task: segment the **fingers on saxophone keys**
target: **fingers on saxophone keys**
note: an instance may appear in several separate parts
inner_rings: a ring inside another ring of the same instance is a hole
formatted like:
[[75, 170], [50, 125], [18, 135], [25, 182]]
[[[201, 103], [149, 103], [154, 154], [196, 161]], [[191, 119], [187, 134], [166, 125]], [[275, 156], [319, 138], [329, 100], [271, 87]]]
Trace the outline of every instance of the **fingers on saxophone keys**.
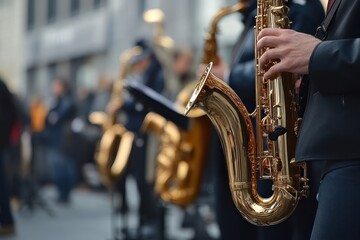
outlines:
[[263, 76], [267, 79], [272, 79], [276, 77], [279, 72], [278, 71], [282, 69], [283, 65], [280, 60], [284, 56], [281, 46], [283, 43], [283, 39], [282, 35], [286, 30], [284, 29], [266, 28], [259, 32], [257, 44], [257, 51], [267, 50], [262, 52], [260, 57], [259, 62], [261, 69], [265, 72]]
[[284, 64], [281, 62], [278, 63], [273, 65], [264, 73], [264, 79], [268, 79], [272, 80], [276, 78], [279, 74], [279, 73], [284, 72]]
[[259, 60], [261, 70], [264, 72], [264, 78], [267, 79], [274, 79], [282, 68], [283, 68], [283, 64], [280, 59], [282, 55], [282, 49], [272, 48], [263, 53]]
[[258, 40], [257, 45], [257, 50], [260, 51], [261, 49], [268, 48], [273, 48], [278, 46], [279, 44], [279, 37], [275, 36], [265, 36]]
[[281, 50], [280, 50], [276, 48], [272, 48], [267, 50], [263, 53], [260, 58], [260, 67], [264, 70], [266, 71], [267, 70], [272, 66], [279, 62], [280, 62], [281, 56]]
[[257, 39], [258, 41], [264, 37], [269, 36], [280, 36], [282, 33], [284, 29], [272, 28], [265, 28], [261, 30], [258, 35]]

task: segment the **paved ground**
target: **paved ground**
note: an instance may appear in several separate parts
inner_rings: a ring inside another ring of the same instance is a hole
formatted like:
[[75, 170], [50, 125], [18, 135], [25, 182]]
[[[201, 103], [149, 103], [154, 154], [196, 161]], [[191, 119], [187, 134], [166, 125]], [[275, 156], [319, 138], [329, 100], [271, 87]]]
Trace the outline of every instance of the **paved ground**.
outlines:
[[111, 210], [108, 196], [105, 194], [96, 193], [83, 190], [77, 190], [74, 194], [73, 202], [68, 206], [58, 205], [54, 203], [54, 193], [53, 189], [46, 189], [42, 194], [49, 207], [55, 216], [51, 216], [40, 208], [36, 208], [32, 213], [26, 210], [18, 211], [15, 210], [17, 233], [15, 237], [4, 238], [7, 240], [80, 240], [95, 240], [106, 239], [111, 236], [110, 217]]
[[[111, 217], [111, 199], [107, 193], [95, 192], [83, 189], [77, 189], [73, 194], [72, 202], [69, 206], [59, 205], [55, 203], [55, 190], [49, 187], [42, 190], [40, 194], [54, 214], [54, 216], [50, 216], [47, 212], [40, 208], [36, 208], [34, 212], [30, 212], [25, 209], [21, 210], [15, 210], [16, 226], [17, 234], [13, 237], [1, 238], [4, 240], [109, 240], [114, 239]], [[181, 210], [175, 207], [167, 207], [166, 222], [166, 233], [167, 239], [181, 240], [194, 239], [195, 232], [193, 228], [182, 228], [180, 224], [183, 214]], [[136, 213], [136, 206], [138, 202], [136, 192], [129, 195], [131, 205], [132, 213], [129, 218], [129, 224], [135, 229], [137, 225], [138, 217]], [[204, 224], [204, 228], [212, 237], [206, 239], [216, 239], [219, 235], [216, 224]], [[121, 221], [118, 216], [115, 221], [117, 226], [121, 225]], [[205, 206], [201, 211], [206, 214], [207, 210]], [[204, 239], [203, 237], [198, 239]]]

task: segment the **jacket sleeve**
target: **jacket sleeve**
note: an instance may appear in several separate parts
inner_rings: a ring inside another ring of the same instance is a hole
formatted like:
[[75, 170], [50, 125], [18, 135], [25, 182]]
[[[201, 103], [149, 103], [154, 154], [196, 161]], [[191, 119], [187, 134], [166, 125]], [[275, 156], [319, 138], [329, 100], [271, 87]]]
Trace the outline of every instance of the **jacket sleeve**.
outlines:
[[248, 60], [250, 61], [243, 62], [235, 65], [232, 69], [229, 76], [229, 83], [231, 88], [240, 96], [242, 101], [248, 110], [249, 111], [253, 111], [255, 107], [255, 72], [254, 68], [255, 60]]
[[311, 80], [322, 94], [328, 95], [345, 94], [360, 95], [360, 38], [356, 39], [334, 40], [321, 42], [314, 50], [311, 56], [309, 66], [309, 75]]
[[12, 128], [14, 123], [15, 123], [17, 115], [16, 108], [13, 96], [12, 95], [6, 85], [1, 81], [0, 82], [0, 148], [7, 146], [10, 142], [10, 137]]
[[49, 127], [54, 127], [59, 126], [71, 120], [73, 116], [75, 109], [74, 105], [73, 105], [71, 100], [66, 96], [65, 95], [59, 104], [59, 105], [51, 109], [48, 114], [46, 120], [46, 125]]
[[60, 108], [59, 111], [59, 121], [62, 122], [70, 121], [73, 116], [75, 109], [74, 105], [73, 105], [72, 101], [69, 96], [65, 96], [64, 99], [63, 103]]

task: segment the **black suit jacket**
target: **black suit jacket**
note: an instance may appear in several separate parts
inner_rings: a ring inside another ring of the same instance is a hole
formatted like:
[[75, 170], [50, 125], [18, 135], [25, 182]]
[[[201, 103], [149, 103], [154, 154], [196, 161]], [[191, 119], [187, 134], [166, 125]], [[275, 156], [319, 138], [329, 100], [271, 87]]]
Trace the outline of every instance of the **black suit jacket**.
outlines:
[[360, 159], [360, 148], [358, 140], [360, 133], [360, 126], [359, 122], [360, 114], [360, 28], [356, 27], [360, 20], [360, 0], [342, 0], [327, 29], [327, 38], [316, 47], [312, 54], [309, 65], [309, 78], [308, 99], [300, 132], [297, 146], [296, 157], [297, 161], [310, 160], [319, 160]]
[[[122, 105], [121, 111], [126, 114], [127, 118], [127, 122], [123, 123], [128, 130], [137, 133], [141, 133], [141, 127], [143, 120], [148, 112], [144, 107], [140, 100], [132, 97], [125, 100], [123, 107]], [[142, 83], [146, 86], [149, 87], [159, 93], [163, 91], [165, 84], [164, 74], [160, 63], [155, 56], [152, 56], [152, 60], [150, 65], [148, 69], [142, 74], [140, 81]]]
[[11, 131], [16, 120], [17, 116], [16, 108], [14, 98], [13, 96], [4, 82], [0, 79], [0, 150], [10, 145], [10, 139]]

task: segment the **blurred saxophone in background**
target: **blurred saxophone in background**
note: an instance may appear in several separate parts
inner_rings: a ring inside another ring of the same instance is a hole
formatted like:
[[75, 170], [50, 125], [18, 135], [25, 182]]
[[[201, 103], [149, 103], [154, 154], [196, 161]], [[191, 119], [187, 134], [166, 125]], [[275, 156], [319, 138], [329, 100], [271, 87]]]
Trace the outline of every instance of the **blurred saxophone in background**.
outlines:
[[[296, 207], [299, 199], [308, 194], [308, 182], [305, 165], [300, 166], [293, 164], [295, 153], [296, 138], [295, 129], [297, 121], [297, 106], [295, 98], [294, 80], [291, 74], [284, 73], [272, 80], [265, 79], [259, 65], [259, 58], [268, 49], [256, 50], [256, 40], [259, 32], [264, 28], [288, 28], [290, 23], [287, 15], [289, 8], [284, 4], [284, 0], [258, 0], [255, 34], [256, 108], [253, 113], [249, 114], [240, 99], [230, 87], [211, 73], [211, 63], [202, 76], [186, 108], [185, 114], [197, 107], [204, 110], [214, 125], [220, 137], [227, 162], [230, 186], [234, 203], [245, 219], [256, 225], [271, 225], [279, 223], [289, 217]], [[264, 199], [257, 191], [257, 178], [273, 180], [273, 196]], [[256, 118], [256, 136], [253, 128], [251, 117]]]
[[142, 127], [144, 131], [153, 132], [157, 135], [160, 141], [160, 147], [157, 159], [155, 174], [155, 190], [163, 200], [180, 206], [185, 207], [194, 202], [198, 194], [200, 188], [203, 168], [207, 155], [208, 145], [208, 141], [210, 137], [210, 123], [205, 116], [195, 117], [189, 130], [184, 130], [175, 124], [159, 114], [151, 112], [145, 117]]
[[120, 56], [120, 62], [118, 78], [114, 83], [110, 102], [117, 105], [116, 109], [110, 114], [95, 112], [91, 114], [89, 118], [92, 123], [103, 125], [103, 134], [98, 144], [95, 159], [98, 165], [101, 178], [102, 181], [105, 185], [110, 186], [122, 175], [127, 164], [129, 156], [131, 151], [134, 138], [134, 134], [126, 129], [123, 125], [117, 122], [117, 115], [123, 103], [123, 87], [125, 79], [130, 72], [132, 67], [131, 60], [137, 55], [141, 54], [142, 50], [140, 47], [134, 47], [127, 50]]
[[171, 49], [174, 45], [174, 41], [170, 37], [165, 35], [164, 33], [165, 23], [165, 16], [162, 10], [160, 9], [154, 8], [156, 9], [150, 9], [145, 12], [144, 13], [143, 18], [145, 22], [155, 24], [155, 27], [153, 39], [153, 44], [159, 45], [165, 48]]
[[143, 20], [148, 23], [154, 26], [153, 30], [153, 34], [151, 42], [151, 46], [157, 59], [158, 59], [161, 64], [164, 73], [165, 83], [165, 89], [162, 94], [168, 97], [172, 95], [178, 88], [177, 82], [173, 80], [177, 78], [172, 70], [173, 56], [174, 46], [175, 44], [173, 39], [165, 34], [165, 14], [161, 9], [155, 8], [154, 9], [150, 9], [144, 12], [143, 16]]
[[218, 47], [216, 35], [218, 32], [218, 24], [220, 20], [224, 17], [236, 12], [240, 11], [247, 7], [247, 3], [240, 2], [230, 7], [225, 7], [220, 9], [214, 16], [211, 22], [211, 24], [208, 31], [205, 35], [205, 40], [203, 52], [203, 55], [201, 59], [201, 63], [206, 64], [210, 63], [208, 62], [213, 62], [214, 65], [217, 65], [219, 63], [219, 59], [217, 54], [218, 52], [217, 45]]
[[[210, 142], [211, 127], [211, 123], [202, 110], [198, 109], [194, 109], [187, 115], [193, 120], [190, 129], [185, 130], [179, 127], [175, 124], [159, 114], [151, 112], [145, 118], [143, 124], [143, 130], [149, 132], [154, 132], [158, 137], [160, 141], [160, 147], [157, 159], [155, 177], [155, 190], [163, 200], [180, 206], [185, 207], [194, 202], [198, 195], [201, 185], [202, 176]], [[240, 10], [246, 6], [240, 3], [228, 8], [223, 8], [217, 12], [213, 19], [209, 29], [205, 37], [204, 51], [203, 52], [202, 63], [208, 63], [210, 60], [218, 62], [216, 37], [218, 23], [223, 17]], [[178, 94], [176, 103], [179, 111], [183, 111], [187, 103], [196, 84], [194, 81], [188, 85]]]

